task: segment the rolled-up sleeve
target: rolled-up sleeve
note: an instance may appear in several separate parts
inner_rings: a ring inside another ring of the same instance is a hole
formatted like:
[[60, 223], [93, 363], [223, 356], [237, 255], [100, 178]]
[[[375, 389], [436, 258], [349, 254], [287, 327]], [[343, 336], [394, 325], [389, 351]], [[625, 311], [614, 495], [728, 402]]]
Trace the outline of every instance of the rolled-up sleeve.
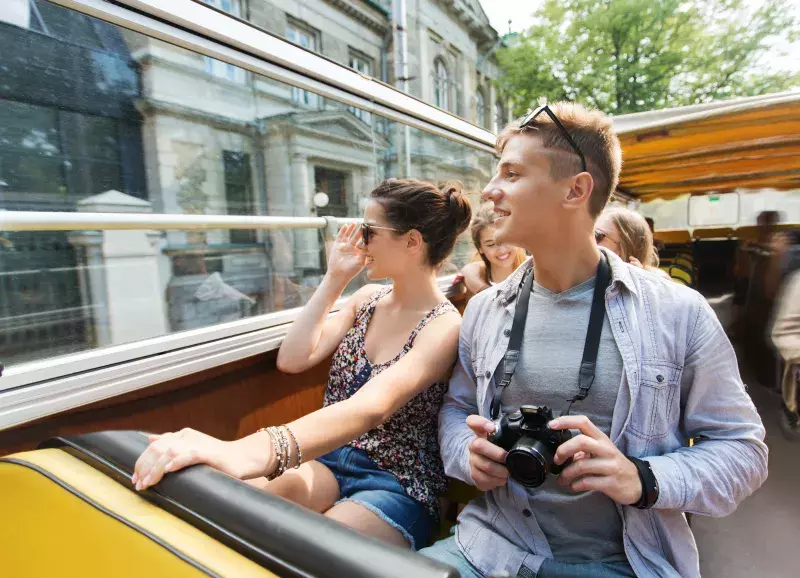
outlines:
[[654, 507], [712, 516], [724, 516], [733, 512], [741, 501], [758, 489], [767, 478], [768, 448], [764, 442], [765, 432], [761, 419], [740, 377], [735, 353], [717, 318], [705, 300], [698, 295], [699, 305], [694, 327], [690, 334], [682, 382], [682, 427], [687, 437], [699, 440], [691, 447], [684, 447], [665, 455], [646, 458], [651, 465], [659, 485], [659, 497]]
[[[472, 334], [475, 328], [476, 309], [468, 305], [463, 318], [459, 340], [458, 360], [450, 381], [439, 416], [439, 441], [442, 459], [446, 475], [470, 484], [475, 485], [470, 473], [468, 445], [475, 436], [466, 423], [467, 416], [478, 413], [476, 397], [476, 380], [472, 367], [471, 348]], [[469, 305], [474, 305], [474, 298]]]

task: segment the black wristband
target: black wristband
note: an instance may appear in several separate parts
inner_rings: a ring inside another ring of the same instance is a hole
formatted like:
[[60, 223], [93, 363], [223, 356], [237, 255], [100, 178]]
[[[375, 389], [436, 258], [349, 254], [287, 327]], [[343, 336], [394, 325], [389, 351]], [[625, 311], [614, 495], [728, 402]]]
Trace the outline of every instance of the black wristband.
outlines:
[[650, 509], [656, 502], [659, 495], [658, 483], [649, 463], [645, 460], [628, 456], [626, 457], [636, 466], [641, 484], [642, 488], [642, 494], [639, 500], [631, 506], [641, 509]]

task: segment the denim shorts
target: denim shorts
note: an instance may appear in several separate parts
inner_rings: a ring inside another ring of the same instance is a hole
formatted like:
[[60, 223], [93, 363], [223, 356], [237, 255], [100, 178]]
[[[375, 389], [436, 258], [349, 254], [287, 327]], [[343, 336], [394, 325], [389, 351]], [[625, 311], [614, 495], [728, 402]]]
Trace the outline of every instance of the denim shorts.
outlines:
[[401, 532], [414, 550], [425, 547], [430, 539], [433, 523], [432, 517], [425, 506], [408, 495], [393, 474], [379, 468], [363, 450], [345, 446], [318, 458], [317, 461], [329, 468], [339, 484], [340, 499], [337, 503], [351, 501], [360, 504], [377, 515], [392, 527]]

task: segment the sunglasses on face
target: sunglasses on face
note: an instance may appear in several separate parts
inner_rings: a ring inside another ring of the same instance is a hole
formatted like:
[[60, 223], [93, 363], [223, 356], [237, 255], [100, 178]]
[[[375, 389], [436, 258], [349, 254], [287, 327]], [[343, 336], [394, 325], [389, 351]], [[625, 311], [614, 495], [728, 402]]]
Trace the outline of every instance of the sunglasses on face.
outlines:
[[545, 113], [553, 122], [557, 126], [581, 160], [582, 171], [586, 172], [586, 161], [584, 156], [577, 144], [563, 125], [549, 107], [548, 105], [543, 105], [528, 113], [523, 119], [519, 128], [523, 128], [534, 122], [540, 114]]
[[398, 229], [374, 225], [369, 224], [365, 222], [362, 222], [361, 227], [361, 233], [363, 242], [366, 247], [368, 245], [371, 238], [374, 234], [374, 230], [388, 230], [398, 232], [403, 232]]
[[599, 230], [595, 230], [594, 233], [596, 243], [600, 244], [601, 243], [607, 238], [614, 243], [619, 244], [619, 243], [612, 238], [608, 236], [608, 234], [604, 232]]

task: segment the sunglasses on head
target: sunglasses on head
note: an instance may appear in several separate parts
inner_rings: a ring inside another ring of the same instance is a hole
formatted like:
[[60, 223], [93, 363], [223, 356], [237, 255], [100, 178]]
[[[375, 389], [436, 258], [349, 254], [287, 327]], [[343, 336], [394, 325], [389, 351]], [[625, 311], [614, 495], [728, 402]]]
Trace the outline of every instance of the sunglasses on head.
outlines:
[[534, 122], [540, 114], [545, 113], [559, 129], [580, 158], [583, 173], [587, 170], [585, 157], [575, 141], [560, 121], [552, 111], [547, 104], [538, 107], [526, 115], [521, 122], [520, 128], [523, 128]]
[[363, 242], [366, 247], [369, 243], [370, 239], [374, 233], [373, 229], [388, 230], [398, 232], [403, 232], [398, 229], [374, 225], [369, 224], [365, 222], [362, 222], [361, 227], [361, 233]]

